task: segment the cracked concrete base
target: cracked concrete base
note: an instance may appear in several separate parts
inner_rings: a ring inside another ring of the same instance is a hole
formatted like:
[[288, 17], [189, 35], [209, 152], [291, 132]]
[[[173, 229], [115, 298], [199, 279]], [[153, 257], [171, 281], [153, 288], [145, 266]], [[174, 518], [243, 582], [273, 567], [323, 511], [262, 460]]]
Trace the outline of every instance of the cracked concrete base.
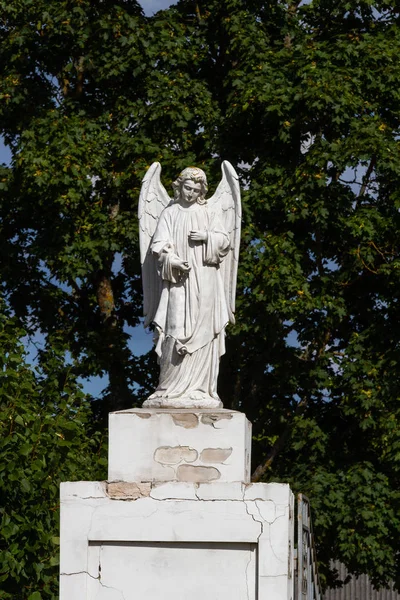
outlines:
[[60, 600], [134, 600], [138, 598], [188, 600], [286, 600], [293, 598], [293, 496], [288, 485], [279, 484], [251, 484], [221, 482], [211, 483], [176, 482], [135, 484], [127, 482], [88, 482], [64, 483], [61, 487], [61, 553]]
[[251, 424], [243, 413], [222, 409], [188, 409], [176, 410], [144, 408], [109, 413], [109, 463], [108, 480], [113, 481], [143, 482], [166, 481], [206, 482], [217, 481], [250, 481]]

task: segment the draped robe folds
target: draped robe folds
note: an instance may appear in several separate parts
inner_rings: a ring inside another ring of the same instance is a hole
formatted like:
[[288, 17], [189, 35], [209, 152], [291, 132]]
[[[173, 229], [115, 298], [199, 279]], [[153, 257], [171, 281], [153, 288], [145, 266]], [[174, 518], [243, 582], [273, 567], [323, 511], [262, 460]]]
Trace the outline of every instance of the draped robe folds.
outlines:
[[[228, 307], [219, 265], [228, 252], [230, 244], [229, 237], [216, 216], [209, 212], [206, 204], [201, 205], [196, 203], [186, 207], [176, 204], [167, 207], [161, 215], [151, 245], [151, 250], [158, 259], [159, 274], [162, 280], [162, 292], [154, 320], [158, 336], [156, 351], [159, 357], [160, 367], [159, 385], [149, 401], [160, 401], [160, 405], [169, 403], [166, 399], [171, 399], [170, 405], [179, 405], [179, 399], [196, 401], [199, 407], [221, 406], [217, 391], [217, 381], [220, 358], [225, 351], [225, 328], [229, 320]], [[189, 274], [184, 274], [170, 264], [174, 257], [187, 262], [190, 268]], [[191, 241], [188, 234], [192, 231], [207, 231], [207, 241]]]

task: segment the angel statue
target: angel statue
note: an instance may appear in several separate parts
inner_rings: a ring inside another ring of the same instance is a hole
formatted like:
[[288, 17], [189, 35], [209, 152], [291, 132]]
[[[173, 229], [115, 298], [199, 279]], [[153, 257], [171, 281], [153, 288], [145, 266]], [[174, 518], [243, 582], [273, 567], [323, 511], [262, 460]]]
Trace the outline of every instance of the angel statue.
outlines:
[[214, 195], [206, 201], [207, 181], [204, 171], [194, 167], [185, 168], [173, 184], [174, 200], [170, 199], [160, 180], [161, 166], [156, 162], [152, 164], [143, 180], [139, 201], [139, 224], [144, 302], [145, 327], [154, 322], [156, 347], [160, 367], [159, 385], [142, 406], [154, 408], [217, 408], [223, 406], [216, 391], [220, 357], [225, 353], [225, 327], [229, 322], [234, 323], [236, 283], [240, 238], [241, 214], [240, 191], [237, 173], [229, 162], [223, 161], [222, 166], [222, 179]]

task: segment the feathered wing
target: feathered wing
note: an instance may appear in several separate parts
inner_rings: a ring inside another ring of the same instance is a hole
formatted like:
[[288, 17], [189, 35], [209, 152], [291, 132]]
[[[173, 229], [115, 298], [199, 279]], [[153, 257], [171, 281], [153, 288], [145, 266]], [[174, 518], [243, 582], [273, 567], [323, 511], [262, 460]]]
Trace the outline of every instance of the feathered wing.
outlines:
[[171, 200], [160, 180], [161, 166], [159, 162], [154, 162], [148, 170], [143, 180], [140, 193], [138, 210], [139, 226], [140, 256], [142, 268], [143, 300], [143, 311], [145, 319], [144, 325], [148, 326], [153, 320], [158, 306], [161, 293], [162, 283], [157, 271], [157, 259], [150, 250], [150, 244], [155, 231], [160, 214], [171, 201]]
[[240, 191], [238, 175], [233, 167], [228, 161], [224, 161], [221, 166], [222, 174], [222, 179], [216, 190], [215, 194], [208, 200], [209, 207], [214, 212], [219, 215], [222, 224], [230, 237], [230, 249], [227, 255], [221, 263], [220, 268], [222, 277], [224, 284], [225, 294], [229, 311], [230, 322], [234, 324], [235, 301], [236, 293], [237, 271], [239, 258], [241, 223], [242, 216]]

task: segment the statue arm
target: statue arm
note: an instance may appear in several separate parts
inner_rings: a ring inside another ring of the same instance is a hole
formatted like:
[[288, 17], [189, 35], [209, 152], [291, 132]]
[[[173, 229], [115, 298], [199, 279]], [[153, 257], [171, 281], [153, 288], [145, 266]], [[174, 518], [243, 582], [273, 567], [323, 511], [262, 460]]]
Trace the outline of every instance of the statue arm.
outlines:
[[190, 269], [189, 265], [178, 256], [174, 251], [173, 245], [170, 243], [166, 243], [159, 252], [154, 251], [158, 260], [159, 270], [160, 275], [163, 280], [172, 282], [173, 283], [177, 283], [181, 280], [184, 273], [188, 273]]
[[170, 235], [167, 220], [164, 215], [161, 215], [151, 246], [151, 250], [158, 260], [158, 268], [161, 279], [175, 283], [181, 281], [183, 273], [186, 273], [190, 271], [189, 265], [180, 258], [175, 252], [175, 248]]
[[216, 265], [220, 263], [227, 254], [230, 248], [230, 238], [228, 234], [224, 229], [220, 222], [214, 217], [213, 221], [214, 221], [212, 228], [207, 233], [207, 238], [204, 244], [204, 260], [205, 264]]

